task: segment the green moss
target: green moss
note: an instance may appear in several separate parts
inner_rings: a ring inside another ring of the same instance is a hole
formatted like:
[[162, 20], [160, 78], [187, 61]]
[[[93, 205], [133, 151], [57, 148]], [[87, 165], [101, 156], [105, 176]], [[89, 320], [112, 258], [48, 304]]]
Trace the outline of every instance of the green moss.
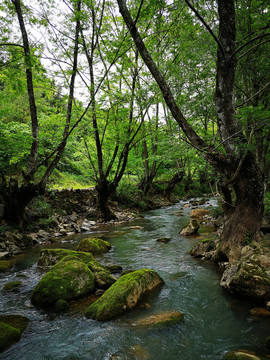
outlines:
[[11, 346], [11, 345], [19, 340], [21, 336], [21, 332], [19, 329], [15, 328], [14, 327], [2, 322], [0, 322], [0, 351], [2, 351], [7, 348]]
[[116, 281], [111, 275], [108, 271], [100, 271], [96, 273], [95, 274], [95, 279], [97, 286], [103, 289], [106, 289], [110, 287]]
[[49, 272], [45, 274], [33, 291], [31, 298], [33, 304], [41, 307], [45, 307], [53, 305], [58, 300], [62, 299], [67, 301], [78, 298], [89, 293], [93, 292], [94, 288], [95, 288], [94, 275], [85, 263], [79, 260], [67, 260], [66, 262], [64, 257], [60, 262], [53, 266]]
[[95, 255], [100, 254], [107, 252], [108, 252], [111, 247], [111, 244], [107, 241], [103, 240], [99, 238], [86, 238], [81, 240], [77, 248], [77, 251], [89, 252]]
[[13, 266], [13, 262], [9, 260], [0, 260], [0, 273], [3, 272], [4, 272], [12, 268]]
[[18, 289], [22, 286], [22, 282], [20, 281], [12, 281], [14, 282], [10, 282], [4, 285], [4, 288], [3, 286], [2, 290], [7, 292], [10, 291], [18, 291]]
[[63, 249], [43, 249], [40, 254], [40, 258], [38, 262], [38, 265], [43, 266], [50, 266], [54, 265], [62, 259], [67, 256], [74, 256], [79, 259], [85, 263], [86, 263], [95, 259], [94, 258], [92, 254], [90, 253], [71, 250]]
[[270, 337], [269, 335], [266, 339], [266, 346], [270, 351]]
[[95, 302], [87, 309], [85, 315], [88, 317], [94, 318], [98, 320], [105, 320], [111, 318], [135, 307], [138, 302], [146, 291], [151, 290], [164, 282], [155, 271], [148, 269], [141, 269], [125, 275], [121, 277]]
[[57, 300], [54, 306], [54, 309], [58, 312], [65, 312], [69, 311], [70, 307], [69, 308], [69, 304], [66, 300], [60, 299], [58, 300]]
[[0, 315], [0, 322], [5, 323], [20, 330], [22, 332], [26, 329], [30, 320], [26, 317], [21, 315]]

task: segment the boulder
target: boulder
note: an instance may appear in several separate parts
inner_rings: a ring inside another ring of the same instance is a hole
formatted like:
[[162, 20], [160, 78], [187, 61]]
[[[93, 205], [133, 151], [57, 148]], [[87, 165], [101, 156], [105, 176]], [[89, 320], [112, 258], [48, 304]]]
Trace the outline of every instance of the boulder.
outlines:
[[224, 271], [220, 284], [226, 289], [233, 293], [236, 293], [240, 295], [247, 296], [258, 301], [268, 301], [270, 292], [270, 250], [265, 248], [260, 247], [254, 248], [250, 246], [247, 246], [242, 249], [241, 258], [235, 263]]
[[203, 208], [199, 208], [197, 209], [193, 209], [190, 214], [191, 219], [192, 218], [199, 219], [203, 219], [205, 215], [209, 215], [209, 210]]
[[2, 290], [6, 292], [10, 292], [10, 291], [14, 292], [18, 291], [21, 286], [22, 286], [22, 282], [20, 281], [13, 281], [8, 283], [3, 286]]
[[200, 225], [197, 220], [194, 220], [194, 219], [190, 221], [188, 225], [183, 228], [180, 232], [180, 235], [187, 236], [193, 235], [197, 233], [200, 227]]
[[85, 314], [88, 318], [93, 318], [100, 321], [109, 319], [132, 309], [136, 306], [138, 302], [143, 296], [147, 292], [164, 283], [161, 278], [155, 271], [148, 269], [141, 269], [128, 274], [124, 275], [117, 280], [98, 300], [88, 307]]
[[76, 258], [71, 259], [69, 257], [63, 259], [51, 268], [49, 272], [44, 275], [35, 288], [32, 293], [31, 300], [34, 305], [40, 307], [45, 308], [54, 305], [56, 301], [61, 299], [67, 301], [79, 298], [94, 291], [95, 285], [94, 275], [85, 263]]
[[12, 268], [14, 264], [13, 263], [12, 261], [8, 260], [0, 260], [0, 273], [3, 272], [4, 272]]
[[194, 246], [190, 251], [191, 256], [197, 257], [212, 258], [216, 249], [216, 245], [214, 240], [212, 239], [204, 239]]
[[29, 319], [23, 316], [19, 315], [0, 315], [0, 351], [4, 350], [20, 339], [22, 333], [26, 328], [29, 322]]
[[88, 252], [89, 252], [95, 255], [100, 254], [107, 252], [108, 252], [111, 247], [111, 245], [109, 242], [99, 238], [86, 238], [81, 240], [77, 248], [77, 251]]
[[40, 257], [38, 261], [38, 265], [43, 266], [52, 266], [59, 262], [62, 259], [67, 256], [74, 256], [78, 258], [82, 261], [84, 262], [88, 262], [94, 260], [94, 258], [92, 254], [78, 251], [63, 249], [42, 249], [40, 253]]
[[116, 281], [108, 271], [99, 271], [95, 273], [95, 280], [97, 287], [104, 289], [107, 289]]
[[168, 312], [164, 312], [146, 317], [133, 323], [133, 325], [138, 326], [143, 326], [160, 327], [170, 325], [183, 320], [184, 316], [181, 312], [177, 311], [166, 311]]

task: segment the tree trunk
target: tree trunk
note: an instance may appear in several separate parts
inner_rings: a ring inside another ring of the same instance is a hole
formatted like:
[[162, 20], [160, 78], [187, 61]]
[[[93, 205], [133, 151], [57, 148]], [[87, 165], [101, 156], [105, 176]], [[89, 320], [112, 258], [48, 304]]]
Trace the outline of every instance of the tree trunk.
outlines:
[[228, 186], [223, 186], [222, 190], [224, 197], [223, 209], [224, 211], [224, 224], [221, 236], [221, 243], [217, 253], [217, 260], [229, 260], [230, 263], [233, 263], [240, 258], [242, 247], [249, 244], [253, 241], [258, 241], [259, 237], [261, 221], [263, 216], [264, 208], [264, 181], [262, 173], [258, 167], [252, 154], [248, 153], [236, 178], [232, 187], [235, 194], [235, 201], [232, 201], [231, 191], [230, 191]]
[[174, 190], [176, 184], [180, 183], [183, 179], [185, 174], [183, 173], [185, 172], [178, 172], [172, 177], [167, 186], [165, 190], [164, 191], [164, 196], [168, 201], [172, 201], [170, 199], [172, 191]]
[[98, 204], [97, 204], [99, 212], [99, 219], [100, 219], [107, 222], [108, 221], [116, 219], [116, 218], [115, 214], [111, 211], [108, 205], [108, 201], [110, 196], [115, 190], [114, 186], [111, 184], [105, 179], [103, 181], [99, 181], [96, 187]]
[[3, 179], [0, 187], [0, 191], [4, 204], [4, 219], [9, 223], [13, 223], [17, 224], [22, 228], [27, 222], [27, 218], [25, 213], [25, 209], [29, 202], [36, 196], [42, 192], [36, 184], [31, 183], [19, 186], [17, 180], [11, 177], [8, 186]]

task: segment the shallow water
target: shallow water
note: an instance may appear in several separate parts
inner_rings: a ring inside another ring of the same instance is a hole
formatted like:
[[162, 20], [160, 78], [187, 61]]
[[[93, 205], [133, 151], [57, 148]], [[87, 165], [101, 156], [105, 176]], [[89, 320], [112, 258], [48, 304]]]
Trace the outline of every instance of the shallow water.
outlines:
[[[264, 339], [269, 335], [269, 319], [255, 319], [249, 313], [252, 303], [229, 295], [219, 286], [220, 272], [214, 265], [190, 257], [189, 250], [199, 240], [195, 238], [186, 238], [179, 235], [179, 231], [187, 221], [190, 209], [185, 209], [182, 218], [176, 215], [181, 203], [172, 206], [144, 213], [143, 219], [116, 226], [107, 226], [100, 230], [113, 245], [112, 250], [98, 259], [105, 264], [120, 264], [126, 269], [150, 268], [156, 270], [165, 281], [165, 285], [143, 300], [151, 306], [150, 308], [139, 308], [114, 320], [100, 323], [84, 317], [74, 305], [72, 313], [58, 316], [38, 310], [31, 306], [29, 299], [31, 292], [43, 273], [37, 268], [36, 263], [40, 249], [36, 247], [28, 250], [25, 255], [18, 256], [15, 268], [11, 271], [0, 276], [0, 290], [6, 282], [17, 280], [24, 282], [20, 292], [6, 294], [1, 291], [0, 306], [1, 313], [21, 314], [30, 318], [32, 321], [19, 342], [0, 355], [0, 359], [11, 360], [110, 360], [113, 355], [119, 355], [114, 359], [130, 360], [134, 359], [173, 360], [221, 359], [226, 351], [239, 348], [251, 350], [265, 355]], [[142, 329], [132, 325], [135, 319], [164, 310], [176, 310], [185, 313], [184, 322], [157, 329]], [[87, 236], [81, 234], [64, 240], [60, 247], [75, 248], [78, 241]], [[172, 240], [166, 244], [159, 243], [155, 240], [162, 237], [168, 237]], [[135, 357], [131, 349], [139, 347], [140, 356]], [[141, 229], [129, 229], [134, 225], [141, 226]]]

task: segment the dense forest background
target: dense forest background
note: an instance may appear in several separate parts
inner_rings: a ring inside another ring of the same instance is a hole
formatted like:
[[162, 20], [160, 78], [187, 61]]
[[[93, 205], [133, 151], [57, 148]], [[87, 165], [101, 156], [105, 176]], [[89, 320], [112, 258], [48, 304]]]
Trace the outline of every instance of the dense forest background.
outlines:
[[[270, 172], [270, 127], [269, 92], [270, 78], [269, 65], [270, 35], [269, 2], [256, 0], [227, 1], [130, 1], [127, 6], [134, 22], [132, 26], [138, 30], [147, 50], [168, 86], [176, 104], [184, 116], [184, 120], [178, 120], [170, 107], [158, 80], [151, 75], [137, 43], [137, 48], [128, 31], [122, 3], [121, 15], [116, 1], [67, 0], [27, 1], [3, 1], [0, 6], [1, 26], [0, 35], [0, 145], [1, 201], [4, 205], [4, 216], [6, 221], [25, 222], [25, 208], [31, 200], [47, 188], [83, 187], [96, 186], [99, 206], [104, 220], [114, 218], [107, 203], [113, 193], [127, 197], [143, 205], [151, 191], [159, 192], [169, 199], [175, 184], [178, 196], [190, 196], [220, 191], [229, 205], [228, 214], [249, 194], [242, 195], [242, 188], [261, 188], [253, 197], [261, 197], [262, 185], [267, 189]], [[253, 185], [243, 183], [243, 178], [257, 177]], [[251, 204], [255, 212], [261, 213], [262, 201], [257, 205]], [[266, 211], [270, 211], [268, 190], [266, 196]], [[221, 108], [230, 110], [230, 114], [222, 113]], [[253, 234], [258, 230], [251, 227], [249, 231]], [[254, 170], [244, 174], [243, 168]]]

